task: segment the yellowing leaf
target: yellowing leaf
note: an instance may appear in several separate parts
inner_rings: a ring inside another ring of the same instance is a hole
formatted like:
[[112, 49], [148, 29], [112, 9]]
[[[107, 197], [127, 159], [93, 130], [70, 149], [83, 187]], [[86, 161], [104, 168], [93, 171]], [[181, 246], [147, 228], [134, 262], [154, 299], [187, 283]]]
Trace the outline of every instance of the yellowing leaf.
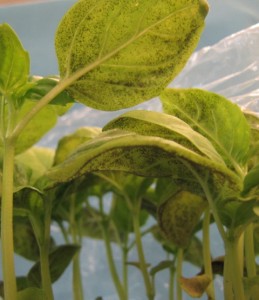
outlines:
[[183, 276], [180, 280], [180, 283], [183, 290], [188, 293], [191, 297], [196, 298], [198, 298], [202, 296], [206, 290], [211, 281], [211, 280], [207, 275], [203, 274], [204, 275], [198, 275], [192, 278], [185, 278]]
[[158, 218], [160, 227], [166, 238], [174, 243], [177, 247], [185, 248], [189, 245], [194, 229], [198, 222], [203, 212], [207, 205], [207, 203], [205, 199], [199, 196], [186, 191], [180, 191], [175, 195], [171, 197], [158, 208]]

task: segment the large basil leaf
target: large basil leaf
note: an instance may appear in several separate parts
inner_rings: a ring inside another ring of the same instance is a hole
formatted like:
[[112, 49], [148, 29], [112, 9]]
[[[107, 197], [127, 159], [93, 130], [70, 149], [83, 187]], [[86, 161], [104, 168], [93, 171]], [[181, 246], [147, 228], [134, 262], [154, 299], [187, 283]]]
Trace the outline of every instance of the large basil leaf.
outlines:
[[0, 94], [6, 95], [10, 95], [15, 92], [24, 85], [25, 85], [28, 79], [30, 63], [28, 54], [23, 48], [16, 34], [8, 24], [1, 24], [0, 27], [0, 90]]
[[152, 136], [145, 136], [134, 133], [123, 132], [120, 130], [112, 130], [101, 134], [93, 140], [82, 145], [62, 163], [52, 168], [46, 175], [50, 181], [47, 185], [50, 187], [60, 182], [64, 182], [69, 181], [86, 173], [97, 171], [103, 171], [112, 170], [130, 172], [140, 176], [157, 177], [169, 176], [186, 168], [186, 164], [194, 168], [201, 175], [211, 171], [211, 179], [215, 178], [215, 183], [221, 190], [223, 186], [228, 185], [229, 190], [239, 191], [241, 188], [241, 183], [239, 177], [223, 165], [198, 154], [191, 150], [175, 142], [170, 140]]
[[224, 159], [228, 165], [238, 171], [239, 171], [239, 164], [242, 164], [246, 162], [248, 154], [250, 141], [250, 128], [240, 108], [223, 97], [213, 93], [197, 89], [167, 89], [161, 94], [164, 110], [165, 112], [178, 117], [186, 122], [196, 130], [209, 139], [213, 144], [216, 149]]
[[208, 5], [206, 0], [179, 0], [175, 1], [163, 0], [144, 0], [140, 1], [116, 0], [105, 1], [83, 0], [76, 3], [63, 18], [57, 30], [55, 42], [61, 77], [69, 77], [72, 73], [76, 81], [69, 88], [69, 92], [76, 100], [94, 108], [105, 110], [114, 110], [132, 106], [158, 95], [182, 69], [191, 53], [195, 48], [204, 25], [204, 19], [208, 11]]

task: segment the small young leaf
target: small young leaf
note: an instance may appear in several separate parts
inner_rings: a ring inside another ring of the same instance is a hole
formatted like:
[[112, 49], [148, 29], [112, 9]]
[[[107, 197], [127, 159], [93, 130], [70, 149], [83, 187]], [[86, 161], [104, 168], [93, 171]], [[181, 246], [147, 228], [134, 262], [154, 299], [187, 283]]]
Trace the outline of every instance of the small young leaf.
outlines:
[[182, 248], [186, 248], [189, 244], [195, 228], [203, 212], [207, 205], [206, 200], [199, 196], [190, 193], [185, 191], [180, 191], [175, 195], [171, 197], [158, 208], [158, 218], [160, 227], [166, 238], [174, 243], [178, 247]]
[[165, 112], [178, 117], [183, 120], [196, 130], [209, 139], [228, 165], [235, 169], [237, 164], [242, 164], [246, 162], [248, 155], [250, 140], [250, 128], [240, 108], [223, 97], [213, 93], [197, 89], [167, 89], [161, 94], [164, 110]]
[[55, 42], [61, 77], [66, 77], [76, 72], [78, 80], [69, 88], [69, 92], [76, 100], [94, 108], [105, 110], [115, 110], [132, 106], [158, 95], [181, 70], [192, 52], [195, 48], [204, 25], [204, 20], [208, 11], [208, 5], [206, 0], [192, 0], [166, 1], [147, 0], [137, 1], [118, 0], [102, 1], [84, 0], [76, 3], [63, 18], [58, 28]]
[[244, 188], [242, 193], [245, 194], [249, 192], [252, 189], [256, 187], [259, 187], [259, 164], [258, 164], [248, 172], [248, 173], [244, 179]]
[[17, 36], [11, 27], [7, 24], [0, 24], [0, 80], [0, 94], [6, 95], [10, 95], [20, 88], [21, 86], [25, 85], [28, 79], [30, 63], [28, 53], [23, 49], [22, 45]]
[[[61, 245], [63, 246], [59, 246], [49, 254], [50, 274], [51, 278], [51, 282], [53, 283], [58, 280], [70, 263], [73, 258], [74, 255], [79, 251], [80, 247], [81, 246], [73, 245]], [[41, 287], [41, 279], [40, 262], [37, 262], [31, 269], [28, 274], [28, 279], [31, 285], [32, 284], [36, 287]]]
[[[41, 77], [36, 79], [32, 77], [32, 87], [28, 89], [23, 97], [28, 100], [37, 101], [39, 100], [58, 84], [59, 80], [59, 78], [53, 77]], [[74, 100], [69, 95], [66, 91], [63, 91], [51, 101], [51, 105], [59, 105], [63, 106], [68, 104], [69, 103], [74, 103]]]
[[155, 276], [157, 273], [166, 269], [173, 268], [174, 266], [174, 262], [170, 260], [165, 260], [167, 261], [162, 261], [157, 265], [156, 266], [151, 268], [150, 273], [151, 276]]
[[211, 280], [207, 275], [203, 274], [204, 275], [198, 275], [192, 278], [185, 278], [183, 276], [180, 280], [180, 282], [182, 289], [186, 291], [191, 297], [196, 298], [200, 298], [205, 292], [207, 288], [211, 281]]

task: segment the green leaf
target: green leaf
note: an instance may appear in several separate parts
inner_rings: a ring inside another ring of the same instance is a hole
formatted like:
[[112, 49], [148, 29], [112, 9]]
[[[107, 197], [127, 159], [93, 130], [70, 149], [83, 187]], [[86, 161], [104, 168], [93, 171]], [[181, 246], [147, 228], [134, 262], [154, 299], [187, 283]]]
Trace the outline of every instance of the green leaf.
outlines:
[[112, 130], [101, 134], [96, 138], [91, 141], [84, 144], [80, 147], [60, 165], [54, 167], [47, 172], [46, 176], [49, 181], [46, 186], [51, 187], [59, 182], [66, 182], [88, 173], [99, 171], [103, 171], [112, 170], [128, 172], [141, 176], [152, 177], [161, 177], [170, 176], [176, 172], [180, 173], [182, 169], [186, 169], [186, 163], [194, 167], [201, 175], [208, 176], [207, 171], [211, 172], [211, 181], [215, 180], [215, 189], [219, 188], [222, 189], [222, 185], [228, 185], [229, 191], [235, 193], [241, 189], [241, 183], [239, 178], [232, 172], [221, 164], [216, 163], [180, 145], [173, 141], [157, 137], [144, 136], [133, 133], [129, 133], [118, 130]]
[[39, 258], [39, 250], [37, 241], [32, 227], [28, 219], [26, 218], [21, 218], [15, 217], [14, 222], [14, 242], [15, 252], [23, 257], [24, 257], [29, 260], [37, 261]]
[[[42, 109], [29, 123], [24, 131], [20, 135], [16, 144], [16, 154], [20, 153], [26, 150], [32, 146], [37, 142], [51, 129], [55, 126], [59, 116], [62, 116], [71, 106], [71, 104], [63, 105], [53, 105], [49, 104]], [[35, 101], [26, 100], [18, 113], [17, 121], [21, 120], [28, 112], [32, 110], [35, 105]]]
[[[51, 282], [53, 283], [58, 280], [70, 263], [73, 258], [74, 255], [79, 251], [80, 247], [81, 246], [73, 245], [61, 245], [63, 246], [59, 246], [49, 254], [50, 274], [51, 278]], [[32, 284], [36, 287], [40, 287], [41, 285], [41, 279], [40, 262], [37, 262], [31, 269], [28, 274], [28, 279], [30, 283], [31, 284]]]
[[25, 170], [27, 175], [26, 182], [27, 185], [31, 185], [33, 186], [37, 180], [38, 179], [49, 169], [50, 169], [53, 163], [54, 153], [53, 149], [37, 147], [33, 147], [15, 157], [16, 164], [17, 164]]
[[155, 136], [165, 138], [177, 142], [182, 145], [183, 145], [196, 152], [206, 156], [212, 160], [216, 162], [224, 164], [224, 162], [211, 144], [209, 140], [208, 140], [200, 134], [192, 129], [189, 125], [180, 119], [170, 115], [152, 111], [137, 110], [128, 112], [116, 118], [106, 125], [103, 129], [104, 131], [116, 128], [127, 131], [132, 131], [141, 134], [149, 136]]
[[165, 269], [174, 268], [174, 261], [169, 260], [165, 260], [160, 262], [155, 266], [151, 268], [150, 273], [151, 276], [155, 276], [158, 272], [165, 270]]
[[197, 89], [167, 89], [160, 95], [163, 103], [164, 111], [178, 117], [188, 123], [195, 130], [209, 139], [212, 143], [217, 151], [224, 159], [228, 166], [236, 170], [239, 170], [239, 164], [244, 164], [247, 160], [250, 142], [250, 128], [240, 108], [223, 97], [217, 94]]
[[259, 164], [258, 164], [248, 172], [244, 179], [244, 185], [243, 192], [241, 193], [245, 194], [252, 190], [253, 189], [257, 187], [257, 191], [259, 187]]
[[[126, 201], [127, 200], [122, 197], [117, 195], [113, 200], [111, 209], [110, 216], [112, 220], [115, 224], [119, 232], [123, 235], [123, 234], [127, 234], [134, 231], [133, 226], [133, 219], [132, 212], [129, 208]], [[144, 211], [140, 211], [140, 218], [139, 223], [140, 221], [140, 226], [143, 226], [146, 222], [148, 218], [148, 214]]]
[[189, 244], [194, 232], [195, 227], [198, 223], [201, 216], [207, 205], [207, 201], [199, 196], [190, 193], [185, 191], [180, 191], [175, 195], [170, 198], [165, 202], [159, 206], [158, 211], [158, 217], [159, 225], [166, 238], [174, 243], [178, 247], [182, 248], [186, 248]]
[[42, 300], [46, 299], [46, 297], [44, 291], [38, 288], [32, 287], [30, 287], [18, 292], [17, 296], [17, 300], [32, 300], [30, 299], [37, 300]]
[[245, 201], [233, 199], [225, 199], [227, 200], [220, 201], [216, 203], [217, 207], [217, 211], [224, 226], [228, 227], [230, 229], [234, 229], [237, 236], [241, 234], [249, 223], [256, 221], [257, 217], [255, 213], [256, 205], [256, 201], [254, 200]]
[[98, 135], [101, 131], [101, 129], [96, 127], [85, 127], [79, 129], [72, 134], [66, 136], [59, 140], [58, 146], [55, 155], [54, 161], [54, 165], [58, 164], [65, 160], [78, 146], [89, 140], [90, 140]]
[[249, 169], [253, 168], [254, 166], [259, 164], [259, 119], [258, 114], [256, 115], [255, 113], [248, 111], [244, 111], [244, 115], [246, 118], [248, 123], [249, 123], [251, 130], [251, 137], [249, 154], [249, 158], [248, 165]]
[[76, 100], [94, 108], [105, 110], [115, 110], [132, 106], [158, 95], [181, 70], [192, 52], [195, 48], [204, 25], [204, 19], [208, 11], [208, 3], [204, 0], [157, 1], [153, 0], [134, 1], [120, 0], [102, 1], [84, 0], [76, 3], [63, 18], [58, 28], [55, 42], [60, 71], [62, 78], [78, 72], [76, 77], [77, 81], [69, 87], [69, 92]]
[[24, 85], [25, 85], [28, 79], [30, 63], [28, 53], [24, 49], [16, 34], [11, 27], [7, 24], [0, 24], [0, 80], [0, 94], [12, 96], [10, 95], [14, 92]]
[[[32, 87], [28, 89], [23, 97], [28, 100], [32, 100], [37, 101], [39, 100], [44, 96], [59, 83], [59, 78], [55, 77], [44, 77], [46, 78], [40, 77], [33, 77], [32, 80]], [[53, 105], [61, 105], [61, 106], [65, 105], [69, 103], [74, 103], [74, 100], [69, 95], [66, 91], [63, 91], [52, 100], [51, 103]]]

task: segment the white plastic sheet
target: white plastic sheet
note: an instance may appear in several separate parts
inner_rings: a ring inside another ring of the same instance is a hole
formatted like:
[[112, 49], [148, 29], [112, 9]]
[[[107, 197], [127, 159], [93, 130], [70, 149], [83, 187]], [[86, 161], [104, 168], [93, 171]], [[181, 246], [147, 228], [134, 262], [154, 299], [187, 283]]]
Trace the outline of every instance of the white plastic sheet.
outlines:
[[175, 87], [198, 87], [207, 90], [213, 91], [225, 96], [242, 107], [253, 111], [259, 113], [259, 27], [259, 23], [253, 26], [229, 36], [212, 46], [206, 47], [193, 54], [183, 71], [172, 83], [170, 86]]

